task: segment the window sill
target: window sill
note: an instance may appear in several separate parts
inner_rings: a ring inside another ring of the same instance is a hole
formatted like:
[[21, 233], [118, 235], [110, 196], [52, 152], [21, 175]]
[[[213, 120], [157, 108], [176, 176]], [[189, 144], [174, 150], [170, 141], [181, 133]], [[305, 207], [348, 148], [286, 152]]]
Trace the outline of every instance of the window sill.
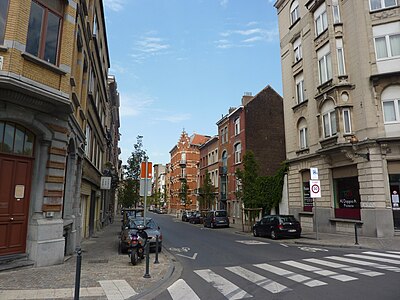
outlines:
[[305, 100], [299, 103], [292, 107], [293, 112], [294, 111], [303, 106], [307, 106], [308, 104], [308, 99]]
[[368, 11], [370, 12], [370, 14], [382, 12], [384, 11], [393, 9], [399, 7], [399, 5], [395, 5], [395, 6], [386, 7], [373, 10]]
[[301, 18], [299, 17], [289, 26], [289, 30], [291, 30], [298, 22], [299, 24], [299, 22]]
[[333, 218], [328, 219], [330, 220], [328, 221], [333, 222], [337, 223], [335, 222], [351, 223], [355, 223], [359, 225], [362, 225], [363, 223], [362, 221], [355, 219], [349, 219]]
[[300, 214], [298, 215], [309, 216], [313, 216], [314, 214], [314, 212], [309, 212], [303, 211], [298, 213]]
[[307, 154], [309, 153], [309, 149], [308, 147], [297, 151], [296, 150], [296, 155], [298, 156], [303, 154]]
[[8, 47], [4, 46], [5, 45], [0, 45], [0, 52], [7, 52], [8, 51]]
[[66, 75], [67, 73], [65, 71], [58, 67], [39, 58], [33, 55], [26, 52], [24, 52], [20, 55], [25, 59], [41, 66], [51, 71], [60, 75]]

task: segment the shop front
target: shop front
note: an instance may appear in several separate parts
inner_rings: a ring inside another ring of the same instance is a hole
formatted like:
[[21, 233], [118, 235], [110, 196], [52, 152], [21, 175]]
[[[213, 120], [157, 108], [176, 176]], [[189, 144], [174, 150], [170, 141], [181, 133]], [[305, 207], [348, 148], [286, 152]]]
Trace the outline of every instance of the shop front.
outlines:
[[388, 162], [389, 183], [390, 187], [390, 200], [392, 211], [393, 216], [394, 230], [396, 231], [400, 231], [400, 202], [399, 198], [400, 190], [400, 161], [395, 161], [391, 162]]

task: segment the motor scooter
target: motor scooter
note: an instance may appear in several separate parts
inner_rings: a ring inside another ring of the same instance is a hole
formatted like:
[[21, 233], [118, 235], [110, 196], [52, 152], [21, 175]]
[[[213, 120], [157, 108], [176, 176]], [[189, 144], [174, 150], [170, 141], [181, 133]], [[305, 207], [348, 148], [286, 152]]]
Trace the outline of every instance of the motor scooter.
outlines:
[[148, 235], [145, 230], [145, 226], [143, 225], [138, 225], [137, 227], [137, 231], [131, 235], [131, 240], [129, 245], [128, 254], [130, 257], [132, 265], [136, 265], [139, 261], [143, 259], [145, 254], [146, 245], [149, 238]]

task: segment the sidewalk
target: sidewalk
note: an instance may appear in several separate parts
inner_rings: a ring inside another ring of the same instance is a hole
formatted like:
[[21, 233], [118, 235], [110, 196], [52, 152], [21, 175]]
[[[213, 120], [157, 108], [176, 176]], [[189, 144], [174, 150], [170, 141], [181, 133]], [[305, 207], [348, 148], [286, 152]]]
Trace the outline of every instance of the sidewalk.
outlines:
[[[165, 251], [160, 252], [158, 258], [159, 264], [154, 264], [155, 258], [155, 253], [150, 253], [149, 278], [144, 278], [146, 264], [144, 260], [135, 266], [131, 265], [128, 254], [118, 254], [119, 233], [122, 226], [117, 218], [114, 223], [106, 227], [94, 237], [82, 242], [82, 258], [80, 288], [80, 299], [126, 299], [156, 288], [169, 278], [173, 272], [173, 266], [170, 258]], [[74, 299], [77, 255], [68, 259], [61, 265], [46, 267], [17, 269], [0, 272], [0, 299]]]
[[[318, 240], [315, 232], [302, 232], [301, 238], [295, 239], [282, 239], [281, 241], [285, 243], [304, 245], [322, 246], [329, 247], [357, 248], [362, 249], [373, 249], [387, 251], [400, 251], [400, 235], [395, 235], [394, 237], [388, 238], [363, 237], [358, 236], [357, 240], [358, 244], [356, 242], [355, 234], [344, 234], [346, 233], [340, 234], [318, 233]], [[241, 226], [234, 225], [232, 226], [236, 231], [237, 233], [246, 234], [252, 235], [252, 233], [243, 233]]]

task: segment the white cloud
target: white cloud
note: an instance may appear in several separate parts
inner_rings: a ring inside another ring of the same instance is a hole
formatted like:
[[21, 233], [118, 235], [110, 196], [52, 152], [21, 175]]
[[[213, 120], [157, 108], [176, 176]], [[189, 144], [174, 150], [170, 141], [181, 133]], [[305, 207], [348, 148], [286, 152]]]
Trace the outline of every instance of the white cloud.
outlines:
[[120, 113], [121, 116], [137, 116], [141, 114], [146, 110], [154, 103], [154, 99], [147, 95], [137, 94], [129, 95], [124, 93], [120, 93], [120, 98], [121, 102]]
[[157, 32], [153, 31], [148, 32], [137, 40], [134, 45], [134, 53], [130, 54], [133, 57], [135, 62], [140, 63], [152, 56], [161, 54], [165, 53], [167, 49], [171, 47], [165, 40], [157, 36]]
[[220, 5], [225, 8], [226, 8], [229, 2], [229, 0], [220, 0]]
[[122, 10], [123, 8], [124, 3], [125, 5], [125, 0], [104, 0], [104, 6], [109, 9], [117, 12]]
[[162, 116], [164, 117], [159, 117], [155, 119], [161, 121], [166, 121], [172, 123], [177, 123], [191, 119], [191, 115], [188, 113], [185, 113], [181, 114], [177, 114], [173, 115], [173, 114]]
[[[266, 29], [259, 27], [255, 27], [257, 28], [243, 29], [231, 30], [220, 33], [220, 36], [224, 38], [216, 41], [215, 40], [216, 47], [222, 49], [244, 47], [248, 47], [252, 46], [255, 42], [265, 41], [269, 42], [273, 41], [277, 39], [279, 35], [277, 27], [270, 29]], [[255, 22], [249, 22], [246, 26], [247, 27], [258, 24]], [[247, 37], [244, 40], [243, 37]]]

